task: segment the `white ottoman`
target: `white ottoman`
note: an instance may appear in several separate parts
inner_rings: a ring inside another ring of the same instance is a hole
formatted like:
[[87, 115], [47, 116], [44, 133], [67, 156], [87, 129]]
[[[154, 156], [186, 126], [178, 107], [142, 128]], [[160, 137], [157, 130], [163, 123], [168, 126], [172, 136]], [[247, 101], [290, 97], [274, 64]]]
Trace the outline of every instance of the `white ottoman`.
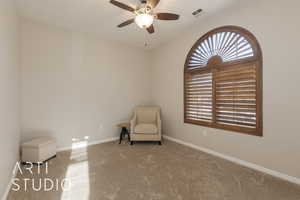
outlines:
[[23, 143], [21, 147], [22, 149], [22, 162], [24, 163], [28, 162], [33, 163], [40, 163], [44, 162], [53, 157], [56, 156], [56, 152], [57, 144], [56, 139], [52, 137], [40, 137], [32, 140], [28, 142]]

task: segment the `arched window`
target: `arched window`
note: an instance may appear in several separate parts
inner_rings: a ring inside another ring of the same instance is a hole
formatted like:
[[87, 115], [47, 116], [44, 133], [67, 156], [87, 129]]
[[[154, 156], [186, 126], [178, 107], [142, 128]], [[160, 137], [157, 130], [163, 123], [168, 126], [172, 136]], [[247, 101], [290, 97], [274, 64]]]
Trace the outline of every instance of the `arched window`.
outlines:
[[253, 135], [262, 136], [262, 54], [261, 49], [257, 40], [250, 32], [240, 27], [232, 26], [227, 26], [212, 30], [199, 39], [189, 52], [186, 60], [184, 74], [184, 117], [185, 123], [189, 123], [199, 125], [245, 133]]

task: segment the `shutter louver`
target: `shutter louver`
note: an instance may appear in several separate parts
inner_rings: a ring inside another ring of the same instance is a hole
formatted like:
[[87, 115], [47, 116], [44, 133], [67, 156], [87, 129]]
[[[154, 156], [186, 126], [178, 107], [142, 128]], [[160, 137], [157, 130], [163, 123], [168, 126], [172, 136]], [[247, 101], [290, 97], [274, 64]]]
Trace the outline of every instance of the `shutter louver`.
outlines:
[[203, 74], [190, 75], [186, 77], [185, 94], [185, 109], [186, 119], [189, 120], [196, 121], [211, 122], [212, 120], [212, 73], [201, 73]]
[[216, 87], [216, 123], [236, 126], [255, 129], [256, 127], [256, 108], [257, 104], [256, 99], [256, 68], [255, 64], [252, 64], [235, 67], [225, 68], [216, 71], [215, 79]]

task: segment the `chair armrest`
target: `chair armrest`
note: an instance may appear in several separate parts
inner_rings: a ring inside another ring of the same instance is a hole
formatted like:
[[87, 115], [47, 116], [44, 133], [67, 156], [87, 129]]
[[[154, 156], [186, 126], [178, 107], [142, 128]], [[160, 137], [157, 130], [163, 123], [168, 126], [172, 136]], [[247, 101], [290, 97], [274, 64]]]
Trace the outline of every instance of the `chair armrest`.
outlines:
[[162, 128], [162, 123], [159, 112], [157, 115], [157, 124], [158, 132], [159, 136], [161, 136]]
[[134, 116], [130, 122], [130, 133], [132, 134], [135, 132], [133, 131], [135, 126], [136, 126], [136, 120], [137, 122], [136, 117], [137, 119], [136, 114], [134, 114]]

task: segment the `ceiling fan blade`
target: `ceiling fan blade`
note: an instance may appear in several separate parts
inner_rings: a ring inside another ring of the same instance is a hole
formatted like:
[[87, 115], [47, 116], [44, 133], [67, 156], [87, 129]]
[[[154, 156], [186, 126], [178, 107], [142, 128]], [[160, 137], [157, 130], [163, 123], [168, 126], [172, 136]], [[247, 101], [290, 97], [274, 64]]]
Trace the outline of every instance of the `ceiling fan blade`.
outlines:
[[155, 32], [153, 24], [148, 28], [147, 27], [147, 31], [150, 33], [148, 34], [151, 34]]
[[176, 14], [170, 13], [158, 13], [156, 14], [157, 18], [157, 19], [162, 20], [178, 20], [180, 16]]
[[133, 12], [135, 11], [135, 9], [127, 5], [120, 2], [114, 0], [110, 0], [110, 3], [122, 9], [124, 9], [128, 11]]
[[161, 0], [147, 0], [147, 5], [149, 5], [152, 9], [156, 7], [160, 1]]
[[118, 25], [119, 28], [121, 28], [128, 25], [132, 24], [134, 21], [134, 19], [130, 19]]

